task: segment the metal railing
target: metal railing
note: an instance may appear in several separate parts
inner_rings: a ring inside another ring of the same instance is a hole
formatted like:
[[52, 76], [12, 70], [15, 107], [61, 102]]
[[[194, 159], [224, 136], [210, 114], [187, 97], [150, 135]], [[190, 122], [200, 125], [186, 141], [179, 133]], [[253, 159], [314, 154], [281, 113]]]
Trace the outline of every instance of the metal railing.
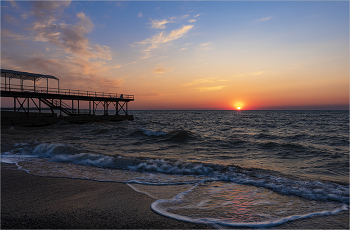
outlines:
[[111, 93], [97, 92], [89, 91], [77, 90], [65, 89], [55, 88], [39, 87], [29, 86], [8, 84], [4, 86], [2, 83], [1, 87], [1, 91], [9, 91], [20, 92], [41, 93], [49, 94], [66, 95], [82, 96], [93, 97], [118, 98], [123, 99], [134, 100], [134, 95], [118, 94]]

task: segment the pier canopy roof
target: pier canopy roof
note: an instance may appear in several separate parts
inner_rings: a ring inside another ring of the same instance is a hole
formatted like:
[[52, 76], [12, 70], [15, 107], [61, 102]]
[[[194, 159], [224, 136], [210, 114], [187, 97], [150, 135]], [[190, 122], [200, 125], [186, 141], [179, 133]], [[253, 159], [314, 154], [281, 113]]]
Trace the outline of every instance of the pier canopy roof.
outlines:
[[10, 74], [10, 76], [7, 76], [5, 75], [5, 77], [18, 79], [25, 80], [29, 80], [36, 81], [42, 78], [49, 79], [53, 79], [58, 81], [60, 80], [56, 77], [49, 75], [36, 74], [32, 73], [16, 71], [12, 70], [1, 69], [1, 77], [4, 74]]

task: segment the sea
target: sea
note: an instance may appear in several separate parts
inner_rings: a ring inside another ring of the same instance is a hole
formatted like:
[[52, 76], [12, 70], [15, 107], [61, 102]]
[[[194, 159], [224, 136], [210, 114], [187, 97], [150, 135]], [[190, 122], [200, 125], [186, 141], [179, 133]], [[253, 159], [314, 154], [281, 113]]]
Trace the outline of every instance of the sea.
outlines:
[[292, 220], [339, 213], [349, 209], [349, 111], [177, 111], [144, 111], [137, 110], [128, 112], [134, 116], [134, 120], [118, 122], [99, 122], [83, 124], [73, 124], [62, 122], [54, 125], [42, 127], [1, 127], [1, 162], [17, 164], [18, 168], [34, 175], [86, 179], [98, 181], [111, 181], [125, 183], [138, 192], [143, 193], [155, 199], [150, 208], [155, 212], [171, 218], [194, 223], [203, 223], [221, 227], [267, 227], [276, 226]]

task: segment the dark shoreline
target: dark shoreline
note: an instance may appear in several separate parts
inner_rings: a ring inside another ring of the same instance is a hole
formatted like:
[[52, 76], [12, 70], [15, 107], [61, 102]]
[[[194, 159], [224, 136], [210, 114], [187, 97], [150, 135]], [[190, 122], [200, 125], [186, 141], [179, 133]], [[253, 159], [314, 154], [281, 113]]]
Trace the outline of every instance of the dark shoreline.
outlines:
[[[212, 229], [214, 226], [188, 223], [176, 220], [159, 215], [153, 212], [150, 207], [155, 200], [144, 194], [136, 192], [125, 184], [112, 182], [100, 182], [88, 180], [35, 176], [18, 169], [14, 164], [1, 163], [1, 229], [93, 229], [206, 229]], [[288, 222], [269, 229], [349, 229], [349, 211], [343, 211], [335, 215], [317, 216]]]

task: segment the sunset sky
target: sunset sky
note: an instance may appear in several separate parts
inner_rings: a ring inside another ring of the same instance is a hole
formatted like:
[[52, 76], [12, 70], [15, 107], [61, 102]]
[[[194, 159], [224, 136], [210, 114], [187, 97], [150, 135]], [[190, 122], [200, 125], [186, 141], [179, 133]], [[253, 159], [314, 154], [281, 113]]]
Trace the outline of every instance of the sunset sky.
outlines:
[[130, 109], [235, 109], [239, 106], [243, 109], [348, 109], [349, 103], [349, 1], [290, 2], [280, 1], [180, 1], [173, 2], [161, 1], [148, 2], [144, 1], [39, 1], [35, 2], [23, 1], [1, 1], [1, 68], [35, 73], [52, 75], [60, 79], [60, 88], [84, 90], [135, 95], [135, 101], [128, 104]]

